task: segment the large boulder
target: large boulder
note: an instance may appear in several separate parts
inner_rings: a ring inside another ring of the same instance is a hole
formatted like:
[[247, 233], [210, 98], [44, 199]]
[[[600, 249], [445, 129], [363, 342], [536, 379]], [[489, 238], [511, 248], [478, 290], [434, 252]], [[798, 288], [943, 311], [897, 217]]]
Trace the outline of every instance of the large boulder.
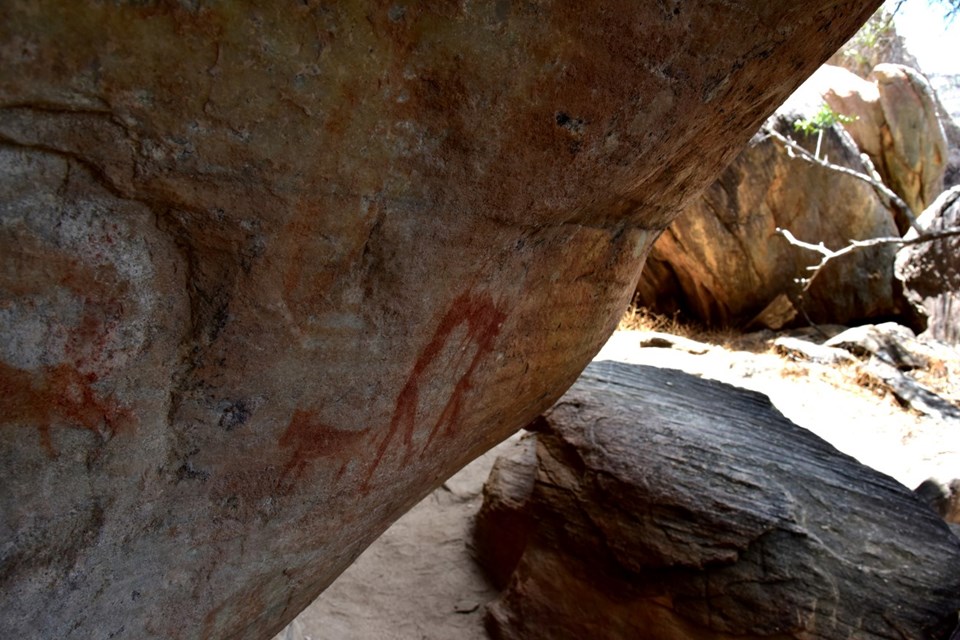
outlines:
[[[776, 142], [759, 134], [701, 197], [689, 206], [655, 244], [637, 291], [637, 303], [664, 313], [682, 312], [690, 318], [712, 325], [770, 324], [769, 316], [778, 320], [775, 329], [799, 316], [797, 305], [814, 321], [844, 324], [900, 314], [904, 307], [892, 274], [893, 245], [860, 252], [828, 265], [800, 301], [796, 279], [809, 275], [806, 269], [821, 260], [818, 254], [791, 246], [774, 234], [777, 227], [787, 228], [805, 242], [824, 242], [830, 249], [839, 249], [852, 239], [899, 236], [909, 228], [909, 218], [879, 195], [872, 186], [857, 178], [787, 156]], [[792, 126], [795, 121], [812, 118], [825, 102], [835, 111], [852, 119], [824, 130], [820, 155], [834, 164], [870, 176], [875, 168], [883, 181], [917, 214], [940, 193], [947, 159], [947, 143], [930, 86], [918, 72], [900, 65], [880, 64], [869, 81], [839, 67], [823, 65], [766, 125], [797, 139], [812, 152], [817, 147], [815, 137], [804, 139]], [[866, 165], [861, 150], [871, 159]]]
[[614, 327], [629, 299], [651, 241], [738, 151], [769, 113], [867, 18], [880, 0], [712, 3], [600, 1], [580, 10], [567, 3], [195, 2], [94, 2], [13, 0], [0, 3], [0, 512], [1, 637], [265, 638], [280, 630], [397, 517], [457, 468], [534, 417], [570, 385]]
[[[788, 228], [796, 237], [809, 242], [823, 241], [832, 249], [842, 248], [849, 240], [897, 235], [897, 229], [888, 207], [871, 186], [857, 178], [789, 156], [778, 142], [760, 132], [725, 171], [663, 234], [653, 247], [637, 289], [637, 303], [664, 313], [682, 311], [685, 316], [712, 325], [747, 325], [773, 303], [783, 299], [789, 310], [784, 322], [796, 317], [799, 304], [812, 320], [845, 324], [868, 318], [896, 314], [900, 305], [893, 278], [894, 249], [889, 246], [869, 249], [828, 264], [799, 302], [797, 279], [809, 275], [807, 268], [819, 262], [819, 254], [793, 246], [776, 234], [777, 227]], [[794, 130], [794, 122], [813, 115], [821, 106], [819, 93], [805, 88], [779, 110], [766, 124], [785, 136], [792, 136], [812, 152], [817, 147], [817, 134], [805, 138]], [[824, 130], [820, 153], [832, 163], [862, 172], [867, 171], [855, 145], [835, 126]]]
[[559, 640], [589, 638], [660, 640], [759, 638], [884, 639], [896, 636], [921, 640], [945, 640], [956, 625], [960, 596], [960, 543], [942, 519], [905, 486], [861, 464], [783, 417], [762, 395], [676, 371], [610, 362], [593, 363], [562, 399], [531, 426], [536, 430], [536, 460], [513, 460], [510, 474], [492, 473], [477, 524], [478, 549], [523, 545], [509, 568], [504, 556], [481, 555], [498, 574], [513, 569], [506, 589], [488, 609], [488, 628], [497, 640]]
[[[904, 248], [898, 253], [895, 264], [896, 276], [902, 282], [905, 296], [918, 312], [926, 326], [925, 335], [949, 344], [960, 345], [960, 234], [923, 242], [917, 242]], [[956, 186], [941, 195], [917, 220], [926, 234], [933, 235], [953, 230], [960, 233], [960, 186]], [[920, 234], [912, 229], [904, 239], [916, 241]]]
[[[876, 66], [866, 81], [840, 68], [831, 68], [830, 77], [832, 81], [823, 91], [824, 99], [836, 111], [853, 119], [843, 124], [861, 150], [868, 154], [885, 184], [898, 194], [916, 216], [930, 205], [943, 189], [943, 178], [948, 159], [948, 142], [942, 125], [935, 95], [927, 79], [917, 70], [904, 65], [883, 63]], [[909, 226], [908, 219], [899, 219], [898, 223], [903, 233]]]
[[[940, 74], [923, 72], [916, 58], [907, 50], [905, 41], [897, 32], [893, 16], [881, 9], [829, 60], [829, 65], [845, 68], [862, 78], [867, 78], [876, 66], [882, 63], [902, 65], [921, 72], [934, 91], [934, 100], [940, 123], [944, 130], [948, 149], [943, 180], [945, 189], [960, 183], [960, 128], [957, 124], [960, 120], [960, 75]], [[926, 105], [913, 105], [925, 111]]]

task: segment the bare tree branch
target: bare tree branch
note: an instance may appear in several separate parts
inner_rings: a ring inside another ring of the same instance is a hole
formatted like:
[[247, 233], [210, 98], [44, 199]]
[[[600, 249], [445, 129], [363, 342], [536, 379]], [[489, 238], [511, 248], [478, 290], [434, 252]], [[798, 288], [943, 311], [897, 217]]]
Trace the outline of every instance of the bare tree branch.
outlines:
[[884, 197], [888, 200], [891, 205], [901, 211], [912, 227], [919, 234], [923, 234], [923, 230], [918, 223], [916, 216], [907, 203], [882, 182], [871, 161], [864, 164], [872, 171], [872, 176], [853, 169], [832, 163], [805, 149], [794, 140], [780, 133], [771, 127], [767, 126], [762, 129], [766, 136], [773, 138], [783, 146], [789, 157], [803, 160], [843, 174], [848, 175], [868, 183]]
[[857, 250], [865, 248], [886, 245], [896, 245], [898, 251], [904, 247], [911, 245], [924, 243], [947, 238], [960, 236], [960, 228], [950, 228], [934, 232], [926, 232], [909, 238], [889, 237], [883, 237], [864, 240], [850, 240], [847, 245], [835, 251], [827, 248], [823, 242], [814, 244], [797, 239], [789, 230], [777, 227], [776, 232], [782, 236], [792, 245], [815, 252], [821, 255], [821, 259], [818, 264], [806, 267], [812, 274], [808, 277], [797, 280], [803, 285], [802, 292], [807, 292], [816, 277], [830, 261]]

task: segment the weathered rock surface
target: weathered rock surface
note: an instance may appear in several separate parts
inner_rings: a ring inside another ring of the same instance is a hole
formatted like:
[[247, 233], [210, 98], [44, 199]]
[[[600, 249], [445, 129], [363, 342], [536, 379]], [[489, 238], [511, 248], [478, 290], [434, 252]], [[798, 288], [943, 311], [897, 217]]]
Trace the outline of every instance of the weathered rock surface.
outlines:
[[[663, 234], [653, 247], [637, 290], [637, 303], [666, 314], [680, 309], [686, 316], [708, 324], [743, 326], [753, 321], [767, 322], [769, 305], [785, 295], [795, 299], [799, 289], [795, 279], [808, 275], [805, 268], [818, 262], [819, 255], [790, 245], [776, 234], [776, 227], [789, 228], [798, 238], [811, 242], [824, 241], [832, 250], [844, 246], [848, 240], [898, 234], [890, 212], [871, 186], [853, 177], [789, 157], [773, 140], [758, 135], [726, 170]], [[819, 322], [849, 323], [867, 318], [894, 314], [901, 303], [894, 289], [893, 265], [894, 251], [890, 246], [863, 251], [827, 266], [804, 296], [803, 305], [810, 317]], [[838, 129], [825, 130], [821, 151], [832, 163], [865, 171], [858, 149]], [[812, 115], [819, 107], [819, 95], [811, 101], [805, 92], [786, 104], [768, 124], [783, 134], [800, 138], [792, 127], [795, 120]], [[795, 311], [775, 314], [778, 326], [796, 316]], [[812, 151], [816, 146], [814, 137], [801, 142]]]
[[960, 479], [953, 479], [948, 482], [942, 482], [935, 479], [928, 479], [916, 488], [915, 492], [937, 512], [948, 524], [960, 525]]
[[[896, 277], [902, 282], [905, 296], [925, 319], [926, 325], [925, 335], [950, 344], [960, 344], [960, 234], [931, 241], [907, 246], [897, 254], [895, 266]], [[926, 233], [936, 233], [951, 229], [960, 229], [960, 185], [944, 192], [917, 220]], [[917, 231], [911, 231], [904, 237], [910, 239], [918, 237]]]
[[960, 125], [960, 105], [959, 76], [932, 74], [922, 70], [917, 60], [907, 49], [904, 39], [897, 33], [892, 16], [880, 10], [867, 22], [850, 41], [831, 57], [828, 64], [844, 68], [863, 78], [867, 78], [876, 66], [882, 63], [902, 65], [922, 73], [934, 91], [934, 100], [940, 123], [946, 136], [948, 148], [943, 180], [945, 189], [960, 183]]
[[532, 437], [526, 437], [522, 442], [522, 448], [512, 456], [502, 456], [497, 459], [484, 486], [484, 501], [475, 521], [474, 540], [474, 554], [495, 587], [499, 589], [505, 588], [527, 545], [530, 526], [530, 518], [527, 509], [534, 485], [535, 475], [532, 471], [536, 466], [536, 440]]
[[[617, 363], [594, 363], [556, 405], [537, 421], [537, 463], [526, 467], [534, 485], [522, 509], [506, 506], [527, 517], [527, 544], [505, 592], [489, 609], [489, 626], [496, 639], [643, 638], [662, 640], [696, 638], [947, 638], [956, 624], [960, 597], [960, 542], [937, 515], [897, 481], [862, 465], [784, 418], [764, 396], [675, 371]], [[477, 528], [509, 540], [511, 529]], [[485, 507], [481, 514], [503, 511]], [[492, 487], [487, 496], [503, 495]]]
[[650, 241], [738, 150], [765, 117], [869, 15], [877, 0], [687, 5], [674, 2], [599, 2], [584, 13], [565, 3], [235, 3], [161, 2], [90, 3], [14, 0], [0, 4], [0, 499], [0, 637], [266, 638], [277, 631], [332, 581], [384, 528], [444, 477], [539, 413], [569, 385], [612, 329], [630, 297]]
[[954, 75], [948, 75], [928, 74], [927, 78], [935, 92], [937, 108], [942, 126], [947, 140], [948, 154], [943, 181], [944, 189], [948, 189], [954, 186], [960, 185], [960, 74]]
[[861, 384], [885, 388], [905, 407], [943, 421], [943, 429], [954, 429], [960, 425], [960, 406], [917, 380], [914, 372], [938, 368], [946, 373], [945, 362], [951, 359], [950, 347], [937, 340], [918, 339], [910, 328], [889, 321], [878, 325], [867, 324], [841, 331], [820, 344], [792, 337], [779, 337], [774, 342], [774, 348], [782, 354], [823, 364], [845, 364], [855, 366]]
[[[823, 92], [825, 100], [835, 111], [855, 119], [842, 125], [852, 136], [860, 149], [869, 155], [884, 183], [900, 196], [916, 215], [926, 209], [942, 191], [944, 174], [948, 158], [948, 144], [940, 119], [935, 95], [927, 79], [917, 70], [903, 65], [883, 63], [876, 66], [867, 80], [862, 80], [849, 71], [829, 67], [831, 83]], [[910, 221], [901, 218], [898, 223], [902, 232], [907, 230]]]

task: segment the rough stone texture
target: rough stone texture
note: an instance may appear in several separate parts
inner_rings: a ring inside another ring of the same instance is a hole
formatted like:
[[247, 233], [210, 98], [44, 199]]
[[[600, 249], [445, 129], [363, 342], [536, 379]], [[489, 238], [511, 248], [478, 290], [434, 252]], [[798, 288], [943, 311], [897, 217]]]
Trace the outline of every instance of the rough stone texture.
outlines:
[[953, 479], [948, 482], [944, 482], [933, 479], [927, 479], [914, 490], [925, 502], [949, 524], [960, 525], [960, 479]]
[[568, 3], [190, 2], [85, 2], [10, 0], [0, 4], [0, 459], [0, 637], [266, 638], [277, 632], [396, 518], [450, 473], [549, 406], [601, 346], [628, 301], [652, 237], [730, 160], [767, 115], [867, 18], [878, 0], [706, 3], [603, 1], [582, 10]]
[[536, 444], [532, 436], [524, 439], [522, 449], [510, 456], [502, 456], [497, 459], [484, 486], [484, 498], [482, 507], [476, 518], [474, 533], [474, 555], [494, 586], [500, 589], [505, 588], [526, 546], [529, 529], [529, 514], [526, 510], [528, 499], [532, 492], [535, 477], [531, 471], [536, 465]]
[[950, 75], [929, 74], [928, 79], [936, 94], [936, 101], [941, 123], [948, 143], [948, 154], [943, 181], [945, 190], [960, 184], [960, 123], [960, 79], [960, 74]]
[[[928, 242], [908, 246], [898, 253], [895, 266], [896, 276], [903, 284], [905, 296], [926, 320], [926, 335], [950, 344], [960, 344], [960, 235]], [[960, 185], [943, 193], [917, 220], [927, 233], [960, 228]], [[906, 237], [913, 238], [919, 234], [912, 230]]]
[[[675, 640], [694, 638], [946, 639], [956, 624], [960, 597], [960, 542], [941, 519], [906, 487], [842, 454], [821, 439], [789, 422], [762, 395], [676, 371], [610, 362], [592, 364], [564, 397], [537, 422], [537, 463], [526, 467], [535, 480], [521, 515], [528, 517], [528, 542], [505, 592], [488, 610], [489, 629], [498, 640], [590, 638]], [[477, 528], [509, 539], [510, 529]], [[502, 495], [495, 487], [487, 495]]]
[[[653, 247], [637, 290], [637, 303], [667, 314], [680, 310], [685, 316], [708, 324], [742, 326], [763, 319], [768, 306], [785, 294], [795, 302], [800, 289], [794, 280], [807, 275], [806, 267], [818, 263], [818, 254], [792, 246], [776, 234], [776, 227], [789, 228], [797, 238], [811, 242], [824, 241], [831, 249], [838, 249], [851, 240], [898, 234], [892, 216], [873, 188], [861, 180], [790, 157], [772, 140], [758, 135], [726, 170], [663, 234]], [[825, 267], [801, 303], [811, 318], [819, 322], [847, 323], [895, 313], [901, 304], [893, 286], [893, 248], [889, 246], [862, 251]], [[767, 123], [785, 135], [791, 135], [812, 151], [816, 144], [816, 136], [806, 139], [792, 128], [795, 120], [814, 114], [819, 106], [819, 92], [813, 100], [802, 90]], [[837, 129], [825, 130], [821, 152], [833, 163], [864, 171], [858, 150]]]
[[903, 65], [922, 73], [934, 90], [934, 99], [940, 122], [946, 136], [948, 149], [943, 180], [945, 189], [960, 184], [960, 127], [957, 123], [960, 119], [960, 75], [945, 75], [924, 73], [914, 56], [907, 50], [904, 39], [897, 34], [894, 22], [881, 10], [871, 18], [852, 39], [830, 58], [828, 64], [845, 68], [863, 78], [867, 78], [875, 67], [882, 63]]
[[[879, 64], [872, 71], [867, 82], [847, 71], [845, 80], [840, 78], [845, 73], [836, 67], [832, 71], [830, 88], [824, 91], [824, 98], [834, 110], [856, 119], [843, 125], [850, 133], [861, 150], [867, 153], [886, 184], [902, 198], [915, 214], [919, 215], [943, 190], [943, 177], [948, 158], [948, 143], [942, 126], [934, 92], [925, 77], [916, 69], [896, 64]], [[909, 223], [905, 220], [897, 220], [902, 232], [906, 230]]]

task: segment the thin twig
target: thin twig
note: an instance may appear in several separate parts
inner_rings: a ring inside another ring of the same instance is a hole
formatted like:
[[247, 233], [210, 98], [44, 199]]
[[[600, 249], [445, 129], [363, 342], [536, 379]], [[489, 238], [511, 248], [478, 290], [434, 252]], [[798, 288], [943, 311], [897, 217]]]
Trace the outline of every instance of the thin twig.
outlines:
[[815, 244], [798, 240], [789, 230], [777, 227], [776, 232], [781, 235], [792, 245], [815, 252], [821, 255], [821, 261], [817, 264], [805, 268], [812, 273], [808, 278], [798, 279], [803, 284], [802, 291], [807, 291], [818, 274], [830, 261], [860, 249], [886, 245], [897, 245], [897, 251], [907, 246], [929, 242], [947, 238], [960, 236], [960, 228], [950, 228], [939, 231], [922, 233], [909, 238], [889, 237], [882, 237], [865, 240], [850, 240], [847, 245], [837, 250], [828, 249], [823, 242]]
[[[895, 207], [900, 210], [907, 219], [910, 225], [917, 233], [922, 234], [923, 230], [919, 224], [915, 214], [906, 202], [876, 177], [839, 165], [830, 162], [806, 150], [795, 141], [770, 127], [764, 127], [763, 130], [766, 135], [775, 139], [783, 145], [788, 155], [793, 158], [797, 158], [856, 178], [869, 184], [881, 194]], [[870, 162], [869, 168], [875, 170]]]

